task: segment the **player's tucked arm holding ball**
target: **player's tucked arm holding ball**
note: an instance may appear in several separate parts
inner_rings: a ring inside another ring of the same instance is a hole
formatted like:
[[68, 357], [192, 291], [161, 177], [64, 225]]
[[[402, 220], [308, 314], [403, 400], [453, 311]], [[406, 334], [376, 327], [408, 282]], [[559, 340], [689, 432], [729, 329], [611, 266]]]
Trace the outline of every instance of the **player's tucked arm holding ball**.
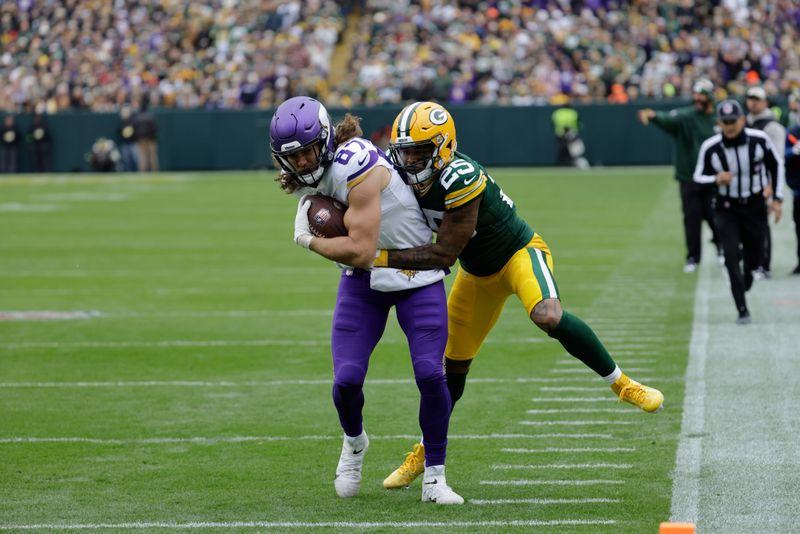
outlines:
[[389, 171], [381, 167], [376, 167], [366, 173], [365, 179], [350, 190], [347, 198], [349, 205], [344, 217], [344, 222], [349, 234], [345, 236], [326, 238], [313, 237], [310, 232], [308, 224], [308, 210], [311, 203], [307, 200], [301, 200], [295, 222], [295, 241], [328, 259], [347, 265], [369, 270], [374, 260], [380, 226], [380, 192], [389, 179]]

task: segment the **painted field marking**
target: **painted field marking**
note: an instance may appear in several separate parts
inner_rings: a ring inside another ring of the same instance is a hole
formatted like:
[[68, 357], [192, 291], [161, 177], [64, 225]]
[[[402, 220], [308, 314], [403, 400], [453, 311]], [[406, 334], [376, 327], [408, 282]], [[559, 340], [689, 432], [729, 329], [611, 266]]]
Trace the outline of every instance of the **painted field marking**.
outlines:
[[[80, 437], [4, 437], [0, 438], [0, 444], [75, 443], [83, 443], [101, 445], [151, 445], [178, 443], [209, 444], [255, 442], [316, 441], [341, 441], [341, 434], [331, 435], [273, 436], [227, 436], [209, 437], [205, 436], [183, 437], [170, 437], [127, 439]], [[489, 434], [461, 434], [449, 435], [448, 439], [462, 440], [539, 439], [613, 439], [612, 434], [592, 433], [573, 433], [509, 434], [491, 433]], [[397, 435], [381, 435], [369, 436], [375, 440], [419, 440], [419, 434], [401, 434]]]
[[568, 386], [560, 387], [556, 386], [552, 387], [541, 387], [539, 391], [548, 392], [597, 392], [603, 389], [599, 383], [596, 387], [574, 387]]
[[469, 528], [482, 527], [519, 527], [591, 526], [612, 525], [616, 524], [616, 520], [579, 520], [566, 519], [562, 520], [520, 520], [498, 521], [442, 521], [365, 522], [340, 521], [320, 522], [237, 521], [229, 522], [142, 522], [79, 524], [58, 523], [52, 524], [24, 524], [0, 525], [0, 530], [20, 531], [25, 530], [111, 530], [172, 529], [176, 530], [265, 528], [270, 529], [321, 528], [332, 529], [363, 529], [386, 528], [397, 529], [422, 528], [440, 528], [451, 529], [457, 527]]
[[[594, 372], [588, 368], [578, 368], [576, 369], [553, 369], [549, 371], [549, 374], [566, 374], [570, 375], [577, 374], [584, 375], [597, 376]], [[645, 368], [625, 368], [626, 373], [650, 373], [654, 370], [650, 368]]]
[[469, 502], [474, 505], [494, 505], [517, 504], [534, 504], [539, 505], [562, 504], [587, 504], [604, 503], [608, 504], [621, 503], [623, 499], [601, 498], [562, 498], [556, 499], [524, 498], [522, 499], [470, 499]]
[[478, 482], [482, 485], [509, 486], [577, 486], [600, 485], [621, 485], [626, 483], [622, 480], [606, 480], [602, 479], [594, 480], [547, 480], [535, 479], [533, 480], [518, 479], [514, 480], [486, 480]]
[[531, 402], [547, 402], [570, 403], [584, 403], [607, 402], [609, 401], [619, 403], [619, 399], [612, 395], [600, 397], [535, 397], [531, 398]]
[[[216, 388], [292, 386], [301, 385], [332, 385], [332, 377], [322, 379], [294, 379], [251, 381], [197, 381], [175, 380], [153, 381], [116, 381], [44, 382], [0, 382], [0, 389], [23, 388], [35, 389], [40, 388], [136, 388], [159, 387], [183, 387]], [[490, 378], [470, 378], [470, 384], [540, 383], [563, 383], [567, 379], [530, 377], [506, 378]], [[364, 386], [383, 385], [399, 385], [414, 384], [414, 380], [410, 378], [394, 379], [371, 379], [367, 378]], [[581, 381], [575, 378], [568, 381]]]
[[590, 420], [578, 420], [556, 421], [531, 421], [525, 420], [519, 422], [519, 424], [529, 426], [582, 426], [605, 425], [629, 425], [636, 423], [628, 421]]
[[590, 448], [567, 448], [547, 447], [545, 448], [534, 449], [528, 448], [501, 448], [500, 452], [532, 454], [561, 453], [606, 453], [629, 452], [633, 452], [637, 449], [629, 447], [618, 447], [598, 448], [594, 447]]
[[[656, 360], [652, 358], [625, 358], [623, 363], [622, 361], [617, 363], [632, 364], [651, 364], [656, 362]], [[575, 366], [586, 367], [584, 363], [574, 358], [569, 358], [571, 359], [558, 360], [554, 363], [557, 365], [564, 366]]]
[[[164, 348], [184, 347], [188, 348], [203, 347], [267, 346], [315, 346], [330, 347], [330, 339], [319, 340], [305, 339], [272, 339], [234, 340], [171, 340], [149, 341], [32, 341], [0, 344], [0, 349], [12, 350], [23, 349], [62, 348]], [[490, 344], [518, 344], [539, 343], [545, 340], [534, 338], [511, 338], [493, 339], [489, 338], [484, 342]], [[383, 344], [407, 344], [407, 340], [403, 338], [389, 338], [380, 339]]]
[[623, 407], [618, 408], [576, 408], [554, 409], [530, 409], [525, 412], [528, 414], [563, 414], [568, 413], [572, 414], [581, 413], [611, 413], [628, 415], [629, 414], [639, 414], [639, 412]]
[[711, 277], [708, 262], [703, 262], [700, 268], [694, 302], [694, 316], [685, 381], [686, 385], [683, 406], [681, 430], [677, 448], [672, 491], [671, 518], [697, 522], [699, 510], [700, 474], [702, 451], [702, 437], [705, 426], [704, 418], [705, 408], [705, 373], [710, 335], [709, 322], [709, 302], [711, 290]]
[[495, 464], [490, 466], [490, 469], [495, 470], [539, 469], [630, 469], [634, 466], [630, 464], [598, 463], [585, 463], [583, 464], [527, 464], [523, 465], [515, 464]]

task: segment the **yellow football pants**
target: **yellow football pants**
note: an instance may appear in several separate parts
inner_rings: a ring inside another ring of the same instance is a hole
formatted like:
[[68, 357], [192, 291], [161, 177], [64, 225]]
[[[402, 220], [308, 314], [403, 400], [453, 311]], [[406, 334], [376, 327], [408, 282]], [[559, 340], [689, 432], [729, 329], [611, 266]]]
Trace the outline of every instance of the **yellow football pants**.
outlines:
[[445, 353], [448, 358], [456, 360], [469, 360], [474, 358], [486, 337], [493, 327], [501, 313], [506, 300], [511, 294], [516, 294], [525, 308], [529, 316], [536, 304], [545, 299], [559, 297], [556, 283], [552, 274], [553, 262], [549, 247], [539, 235], [535, 234], [526, 247], [517, 251], [499, 272], [486, 276], [475, 276], [459, 267], [456, 277], [448, 298], [449, 332]]

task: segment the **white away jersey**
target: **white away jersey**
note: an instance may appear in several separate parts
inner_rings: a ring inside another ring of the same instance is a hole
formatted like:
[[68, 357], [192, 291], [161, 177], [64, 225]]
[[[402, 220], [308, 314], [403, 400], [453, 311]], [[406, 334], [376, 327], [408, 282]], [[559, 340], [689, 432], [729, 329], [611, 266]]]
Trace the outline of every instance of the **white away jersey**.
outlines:
[[[381, 193], [381, 219], [378, 249], [404, 249], [429, 244], [432, 239], [432, 231], [427, 224], [412, 190], [394, 168], [383, 152], [376, 148], [371, 142], [361, 138], [354, 138], [337, 148], [333, 162], [324, 174], [314, 192], [332, 197], [347, 205], [349, 191], [366, 177], [368, 171], [378, 165], [387, 168], [391, 174], [390, 182]], [[428, 285], [444, 278], [445, 273], [441, 270], [413, 271], [388, 268], [372, 269], [371, 282], [372, 288], [382, 291], [393, 291]]]

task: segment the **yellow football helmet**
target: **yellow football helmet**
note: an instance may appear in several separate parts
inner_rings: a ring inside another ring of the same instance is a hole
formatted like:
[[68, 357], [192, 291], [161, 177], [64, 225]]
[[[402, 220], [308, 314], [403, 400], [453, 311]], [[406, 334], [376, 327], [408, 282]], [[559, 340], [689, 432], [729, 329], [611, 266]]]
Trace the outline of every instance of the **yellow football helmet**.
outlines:
[[416, 102], [405, 107], [398, 115], [393, 123], [390, 140], [390, 154], [393, 163], [404, 175], [407, 182], [423, 194], [432, 186], [435, 176], [454, 159], [457, 145], [455, 125], [452, 117], [444, 107], [434, 102]]

